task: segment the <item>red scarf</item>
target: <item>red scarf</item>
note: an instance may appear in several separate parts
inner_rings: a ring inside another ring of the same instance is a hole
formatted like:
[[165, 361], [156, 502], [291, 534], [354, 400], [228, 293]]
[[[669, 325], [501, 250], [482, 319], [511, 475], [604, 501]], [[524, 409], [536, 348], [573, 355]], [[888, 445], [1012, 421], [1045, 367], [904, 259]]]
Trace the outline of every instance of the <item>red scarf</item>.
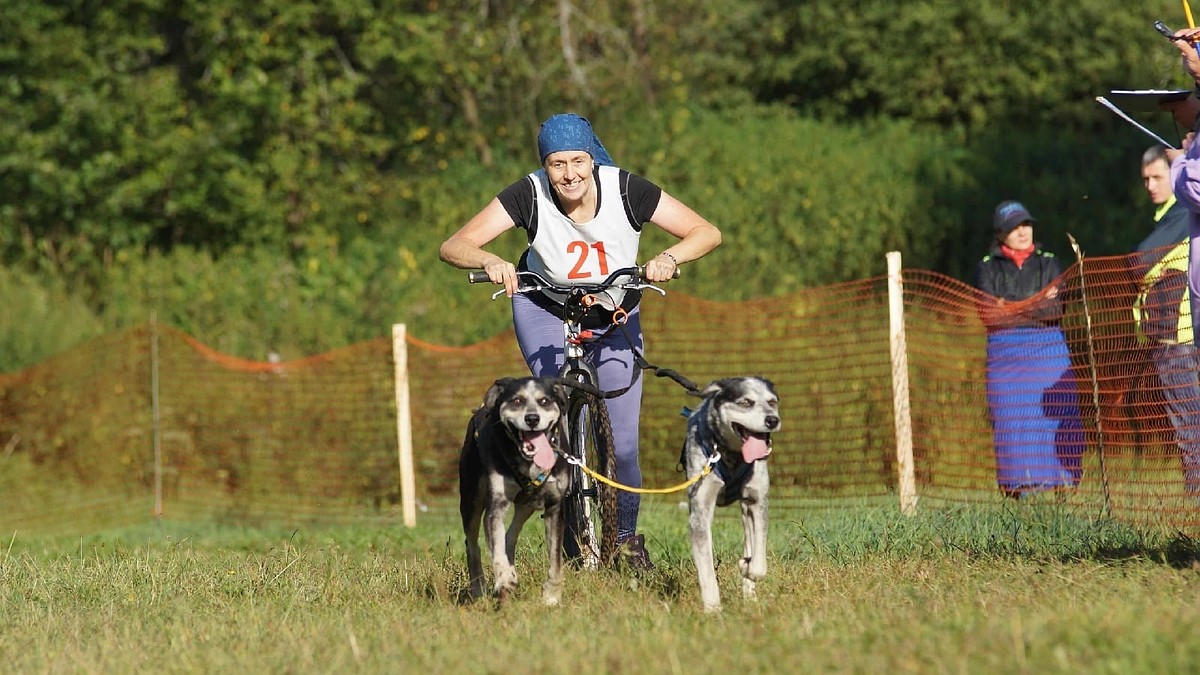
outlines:
[[1024, 262], [1032, 255], [1035, 250], [1033, 246], [1021, 251], [1013, 249], [1006, 245], [1001, 244], [1001, 249], [1003, 253], [1013, 261], [1019, 269], [1023, 267]]

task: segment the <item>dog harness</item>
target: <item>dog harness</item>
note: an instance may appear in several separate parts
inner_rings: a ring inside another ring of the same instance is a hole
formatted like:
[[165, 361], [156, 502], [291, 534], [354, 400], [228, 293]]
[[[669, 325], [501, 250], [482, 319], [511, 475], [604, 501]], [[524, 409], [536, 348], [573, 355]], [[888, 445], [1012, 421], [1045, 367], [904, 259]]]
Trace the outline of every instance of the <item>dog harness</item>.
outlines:
[[[718, 506], [726, 506], [739, 500], [742, 488], [753, 474], [755, 464], [759, 461], [765, 461], [766, 457], [749, 463], [739, 460], [736, 470], [728, 465], [724, 460], [712, 462], [714, 466], [714, 471], [722, 480], [724, 484], [717, 500]], [[710, 461], [715, 457], [721, 457], [716, 448], [715, 438], [706, 425], [697, 424], [696, 439]], [[687, 441], [685, 440], [681, 453], [678, 469], [685, 470]], [[691, 418], [693, 411], [685, 406], [680, 413], [689, 420], [688, 427], [692, 426]]]

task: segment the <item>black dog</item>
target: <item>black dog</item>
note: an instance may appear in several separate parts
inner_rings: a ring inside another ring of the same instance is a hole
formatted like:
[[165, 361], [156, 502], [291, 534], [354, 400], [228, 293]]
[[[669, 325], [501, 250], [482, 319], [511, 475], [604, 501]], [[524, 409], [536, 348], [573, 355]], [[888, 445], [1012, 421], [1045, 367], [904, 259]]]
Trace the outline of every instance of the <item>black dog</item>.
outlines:
[[[566, 388], [548, 378], [499, 379], [488, 389], [483, 406], [475, 411], [469, 424], [459, 460], [460, 508], [465, 538], [471, 597], [483, 596], [484, 578], [479, 542], [479, 529], [482, 521], [494, 571], [494, 590], [502, 602], [518, 583], [514, 557], [517, 540], [525, 521], [537, 510], [544, 510], [549, 569], [542, 596], [547, 605], [559, 604], [563, 579], [562, 550], [565, 522], [559, 507], [571, 481], [569, 467], [559, 450], [565, 446], [564, 421], [567, 403]], [[504, 524], [510, 505], [516, 505], [513, 519], [507, 531]]]

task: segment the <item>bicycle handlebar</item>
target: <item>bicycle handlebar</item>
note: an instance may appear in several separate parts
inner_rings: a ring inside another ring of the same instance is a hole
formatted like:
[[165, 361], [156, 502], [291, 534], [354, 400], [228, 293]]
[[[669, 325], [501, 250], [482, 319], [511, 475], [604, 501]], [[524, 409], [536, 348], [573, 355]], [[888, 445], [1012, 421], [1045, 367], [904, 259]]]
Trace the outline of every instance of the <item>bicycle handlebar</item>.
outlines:
[[[549, 281], [536, 272], [528, 271], [518, 271], [517, 276], [533, 282], [528, 285], [522, 282], [517, 292], [527, 292], [533, 290], [548, 290], [561, 293], [584, 292], [598, 292], [610, 288], [620, 288], [631, 289], [652, 288], [658, 289], [644, 281], [645, 266], [618, 268], [603, 281], [598, 283], [563, 286]], [[468, 273], [468, 281], [473, 284], [490, 282], [490, 278], [484, 270], [473, 270]], [[672, 277], [676, 279], [680, 277], [680, 270], [677, 266]], [[614, 280], [628, 276], [628, 280], [620, 282]]]

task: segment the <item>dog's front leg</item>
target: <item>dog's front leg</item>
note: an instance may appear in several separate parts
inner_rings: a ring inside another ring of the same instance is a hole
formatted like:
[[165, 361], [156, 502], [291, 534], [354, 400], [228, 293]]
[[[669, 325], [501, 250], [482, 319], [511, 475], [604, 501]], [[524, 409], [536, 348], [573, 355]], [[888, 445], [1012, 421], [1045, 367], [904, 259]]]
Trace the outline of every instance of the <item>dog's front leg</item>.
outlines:
[[760, 463], [755, 468], [756, 475], [748, 483], [743, 492], [741, 503], [742, 517], [744, 529], [744, 557], [738, 562], [742, 578], [743, 597], [748, 600], [756, 599], [756, 582], [764, 578], [767, 572], [766, 549], [768, 522], [766, 485], [767, 481], [765, 463]]
[[504, 521], [510, 506], [510, 502], [502, 491], [493, 491], [490, 496], [489, 505], [485, 517], [485, 531], [494, 573], [494, 589], [501, 602], [507, 599], [508, 592], [516, 588], [518, 580], [515, 567], [506, 552], [507, 547], [505, 525]]
[[547, 507], [544, 514], [546, 547], [549, 560], [548, 575], [543, 587], [542, 597], [545, 604], [549, 606], [557, 606], [560, 601], [563, 582], [562, 546], [565, 535], [565, 520], [562, 516], [561, 504], [555, 504]]
[[689, 529], [693, 559], [697, 571], [702, 603], [706, 612], [720, 612], [720, 597], [714, 562], [711, 531], [716, 501], [722, 485], [720, 480], [710, 474], [694, 486], [689, 496]]
[[478, 598], [484, 594], [485, 584], [479, 540], [479, 531], [483, 517], [481, 505], [476, 511], [465, 516], [463, 520], [464, 524], [466, 555], [469, 579], [469, 597]]

